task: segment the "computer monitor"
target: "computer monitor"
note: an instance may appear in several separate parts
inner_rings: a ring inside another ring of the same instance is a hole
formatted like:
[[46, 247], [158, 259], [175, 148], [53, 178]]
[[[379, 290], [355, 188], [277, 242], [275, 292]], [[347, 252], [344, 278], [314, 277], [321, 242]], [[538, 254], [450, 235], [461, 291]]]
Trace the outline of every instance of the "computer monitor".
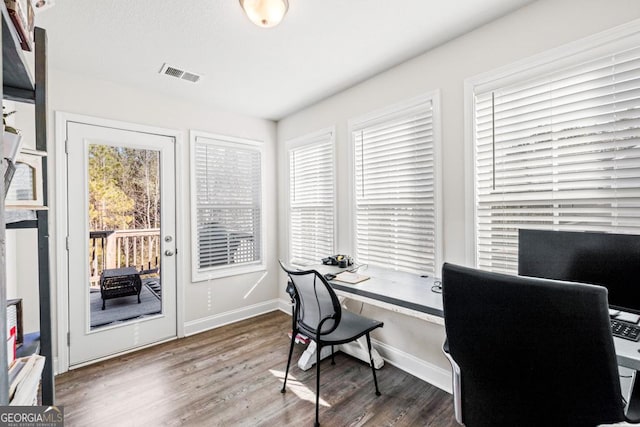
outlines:
[[616, 234], [596, 232], [575, 232], [520, 229], [519, 234], [518, 274], [521, 275], [601, 285], [607, 288], [610, 307], [640, 314], [640, 235]]

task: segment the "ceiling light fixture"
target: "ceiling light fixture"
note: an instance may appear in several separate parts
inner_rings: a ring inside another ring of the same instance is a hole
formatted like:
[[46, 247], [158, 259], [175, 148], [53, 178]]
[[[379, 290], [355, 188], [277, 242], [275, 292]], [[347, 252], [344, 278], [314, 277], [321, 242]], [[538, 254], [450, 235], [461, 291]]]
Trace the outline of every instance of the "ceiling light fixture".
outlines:
[[239, 0], [242, 7], [249, 19], [255, 24], [261, 27], [266, 28], [277, 26], [283, 19], [288, 9], [288, 0]]

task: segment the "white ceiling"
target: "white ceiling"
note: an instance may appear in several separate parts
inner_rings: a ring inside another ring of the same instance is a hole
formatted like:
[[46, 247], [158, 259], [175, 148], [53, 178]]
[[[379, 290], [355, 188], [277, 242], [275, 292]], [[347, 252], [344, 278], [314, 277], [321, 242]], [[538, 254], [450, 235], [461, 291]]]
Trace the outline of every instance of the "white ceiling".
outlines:
[[[268, 119], [277, 120], [516, 9], [532, 0], [290, 0], [289, 12], [280, 26], [270, 29], [262, 29], [252, 24], [245, 16], [237, 0], [57, 0], [55, 6], [38, 14], [35, 23], [48, 31], [50, 68], [65, 70], [190, 100], [220, 109]], [[164, 62], [204, 76], [197, 84], [158, 74]]]

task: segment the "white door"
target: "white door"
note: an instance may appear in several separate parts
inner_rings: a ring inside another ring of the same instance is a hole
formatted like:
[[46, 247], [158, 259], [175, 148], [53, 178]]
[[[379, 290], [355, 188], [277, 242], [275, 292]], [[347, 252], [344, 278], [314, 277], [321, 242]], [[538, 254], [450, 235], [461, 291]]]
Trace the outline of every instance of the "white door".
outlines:
[[175, 141], [173, 137], [86, 124], [69, 122], [67, 134], [69, 285], [69, 365], [73, 366], [174, 337], [176, 333], [175, 190]]

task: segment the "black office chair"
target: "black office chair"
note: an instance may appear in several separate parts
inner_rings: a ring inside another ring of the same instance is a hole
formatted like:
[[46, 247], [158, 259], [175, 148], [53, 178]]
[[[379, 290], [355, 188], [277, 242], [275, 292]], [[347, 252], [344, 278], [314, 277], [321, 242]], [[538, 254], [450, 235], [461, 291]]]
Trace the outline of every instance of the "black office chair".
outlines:
[[444, 349], [454, 369], [454, 402], [457, 421], [469, 427], [484, 426], [593, 426], [625, 420], [624, 407], [608, 313], [607, 292], [605, 287], [492, 273], [448, 264], [444, 264], [442, 272], [444, 314], [447, 339]]
[[306, 271], [295, 271], [287, 269], [280, 260], [280, 265], [288, 275], [293, 288], [287, 288], [291, 291], [294, 302], [293, 319], [293, 328], [284, 382], [281, 392], [286, 393], [286, 383], [294, 346], [295, 337], [300, 332], [314, 340], [317, 344], [316, 353], [316, 396], [315, 425], [319, 426], [320, 357], [321, 348], [328, 345], [332, 346], [332, 360], [333, 364], [333, 346], [356, 340], [364, 335], [366, 337], [376, 394], [380, 395], [371, 352], [370, 331], [383, 326], [383, 322], [370, 319], [348, 311], [342, 311], [340, 303], [335, 293], [329, 284], [321, 274], [314, 270]]

